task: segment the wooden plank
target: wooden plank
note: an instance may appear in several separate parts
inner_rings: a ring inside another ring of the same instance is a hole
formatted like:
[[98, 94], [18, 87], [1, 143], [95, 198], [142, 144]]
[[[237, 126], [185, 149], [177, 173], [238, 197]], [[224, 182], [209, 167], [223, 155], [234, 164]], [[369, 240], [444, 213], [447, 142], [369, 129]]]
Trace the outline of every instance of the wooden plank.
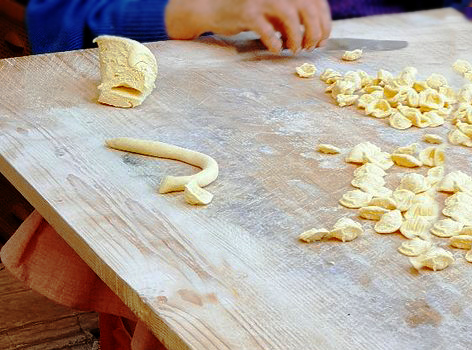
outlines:
[[[99, 78], [96, 49], [0, 61], [1, 86], [6, 87], [0, 101], [0, 169], [111, 288], [142, 318], [169, 349], [429, 349], [433, 348], [466, 349], [472, 340], [466, 326], [472, 322], [470, 283], [472, 270], [457, 250], [458, 263], [441, 273], [415, 273], [395, 249], [403, 240], [397, 235], [381, 236], [369, 232], [354, 242], [304, 245], [295, 239], [302, 230], [316, 225], [331, 226], [340, 216], [356, 214], [336, 205], [340, 195], [348, 189], [354, 166], [345, 164], [342, 158], [315, 154], [312, 147], [320, 142], [333, 142], [345, 150], [362, 141], [373, 141], [388, 150], [419, 140], [426, 130], [397, 131], [378, 120], [362, 117], [354, 108], [338, 109], [324, 93], [321, 81], [297, 79], [293, 68], [308, 60], [322, 69], [330, 67], [344, 71], [361, 68], [372, 74], [381, 68], [397, 72], [407, 65], [417, 66], [423, 79], [433, 72], [443, 73], [456, 89], [465, 82], [449, 67], [457, 57], [471, 59], [470, 24], [452, 9], [335, 22], [333, 37], [409, 40], [409, 47], [398, 51], [371, 52], [355, 63], [341, 62], [337, 54], [319, 50], [294, 57], [275, 57], [263, 52], [244, 49], [252, 43], [206, 37], [203, 41], [154, 43], [149, 46], [159, 59], [160, 71], [156, 91], [138, 109], [122, 110], [96, 104]], [[205, 152], [215, 157], [222, 168], [219, 180], [208, 188], [216, 197], [208, 208], [194, 208], [185, 204], [181, 194], [157, 195], [156, 187], [165, 174], [187, 174], [194, 170], [183, 164], [108, 150], [103, 145], [104, 139], [121, 136], [156, 139]], [[448, 169], [468, 170], [471, 151], [453, 146], [448, 156]], [[448, 127], [434, 129], [445, 136]]]
[[90, 349], [97, 339], [89, 332], [98, 329], [98, 315], [93, 312], [80, 312], [55, 303], [27, 288], [8, 273], [0, 263], [0, 349], [8, 350], [19, 349], [74, 349], [81, 350]]
[[[39, 350], [62, 349], [79, 349], [88, 350], [92, 349], [93, 344], [98, 341], [91, 334], [83, 331], [77, 321], [77, 317], [67, 317], [57, 319], [27, 324], [25, 326], [7, 330], [0, 332], [1, 337], [0, 344], [1, 349], [11, 350], [16, 349], [32, 349]], [[90, 315], [96, 319], [96, 314]]]

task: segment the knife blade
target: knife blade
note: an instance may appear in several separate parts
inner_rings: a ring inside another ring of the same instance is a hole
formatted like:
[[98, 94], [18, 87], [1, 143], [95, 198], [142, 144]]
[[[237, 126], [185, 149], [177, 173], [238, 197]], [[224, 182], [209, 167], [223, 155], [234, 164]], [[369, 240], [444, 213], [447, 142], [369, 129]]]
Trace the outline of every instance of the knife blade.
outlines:
[[329, 51], [353, 50], [357, 49], [361, 49], [364, 51], [389, 51], [398, 50], [404, 48], [408, 46], [408, 41], [386, 40], [367, 39], [353, 38], [332, 38], [327, 40], [324, 50]]

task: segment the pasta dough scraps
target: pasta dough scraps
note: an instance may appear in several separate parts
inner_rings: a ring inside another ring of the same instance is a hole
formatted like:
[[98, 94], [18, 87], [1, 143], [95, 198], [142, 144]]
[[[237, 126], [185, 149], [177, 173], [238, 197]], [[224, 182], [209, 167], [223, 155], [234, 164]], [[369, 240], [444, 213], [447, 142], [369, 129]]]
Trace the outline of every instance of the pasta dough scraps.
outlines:
[[134, 40], [115, 36], [103, 35], [95, 38], [93, 42], [98, 44], [100, 65], [101, 83], [98, 87], [100, 94], [98, 101], [101, 103], [118, 107], [127, 108], [134, 107], [140, 105], [155, 87], [155, 82], [158, 71], [156, 58], [148, 48], [142, 44]]

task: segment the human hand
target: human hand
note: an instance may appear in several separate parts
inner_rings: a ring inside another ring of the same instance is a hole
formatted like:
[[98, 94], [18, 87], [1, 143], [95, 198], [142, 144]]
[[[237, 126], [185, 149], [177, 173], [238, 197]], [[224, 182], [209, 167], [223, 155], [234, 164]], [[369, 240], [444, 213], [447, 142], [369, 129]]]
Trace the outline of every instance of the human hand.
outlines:
[[[249, 30], [253, 31], [260, 35], [262, 43], [272, 52], [279, 53], [285, 46], [295, 53], [303, 49], [312, 49], [321, 45], [329, 36], [331, 29], [331, 18], [329, 6], [326, 0], [190, 0], [170, 0], [166, 10], [166, 26], [170, 37], [177, 39], [192, 39], [206, 32], [225, 35], [232, 35]], [[277, 36], [277, 32], [281, 33], [282, 37]]]

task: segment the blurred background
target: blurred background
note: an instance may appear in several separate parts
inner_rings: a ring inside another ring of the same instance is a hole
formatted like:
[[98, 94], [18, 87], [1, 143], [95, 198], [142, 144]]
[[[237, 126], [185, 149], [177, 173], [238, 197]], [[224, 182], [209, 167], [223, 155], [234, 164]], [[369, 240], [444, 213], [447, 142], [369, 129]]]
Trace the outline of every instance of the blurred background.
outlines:
[[30, 53], [30, 51], [28, 43], [24, 18], [25, 18], [25, 12], [26, 0], [0, 0], [0, 58], [12, 57], [26, 55]]

